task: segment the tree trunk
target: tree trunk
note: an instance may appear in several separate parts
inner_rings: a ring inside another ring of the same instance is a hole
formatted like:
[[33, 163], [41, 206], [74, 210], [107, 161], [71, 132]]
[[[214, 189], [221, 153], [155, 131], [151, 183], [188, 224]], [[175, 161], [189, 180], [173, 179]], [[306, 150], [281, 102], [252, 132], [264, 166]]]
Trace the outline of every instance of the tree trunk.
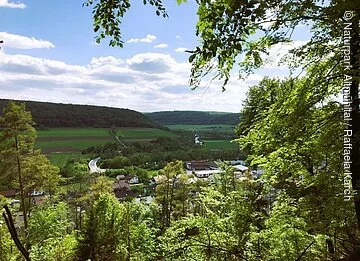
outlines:
[[24, 221], [24, 225], [26, 231], [27, 228], [27, 224], [28, 226], [27, 219], [27, 213], [25, 199], [24, 188], [22, 179], [21, 166], [20, 154], [18, 141], [18, 137], [16, 135], [15, 138], [15, 146], [16, 152], [17, 168], [20, 192], [22, 208], [23, 215]]

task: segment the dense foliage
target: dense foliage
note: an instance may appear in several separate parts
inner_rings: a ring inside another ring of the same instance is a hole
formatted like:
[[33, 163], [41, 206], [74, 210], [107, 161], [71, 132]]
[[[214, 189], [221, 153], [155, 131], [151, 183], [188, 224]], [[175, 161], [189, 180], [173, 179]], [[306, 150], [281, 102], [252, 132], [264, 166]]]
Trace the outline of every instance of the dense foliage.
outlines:
[[[164, 129], [161, 125], [154, 122], [143, 114], [132, 110], [97, 106], [84, 105], [62, 104], [42, 102], [26, 101], [27, 110], [31, 113], [36, 124], [36, 128], [74, 127], [99, 127], [109, 128], [113, 126], [120, 127], [140, 127], [157, 128]], [[2, 110], [10, 100], [0, 99], [0, 110]]]
[[215, 160], [219, 159], [224, 160], [228, 160], [240, 158], [244, 160], [245, 156], [239, 149], [208, 149], [193, 142], [193, 133], [184, 132], [177, 138], [161, 137], [150, 142], [136, 143], [137, 142], [127, 143], [125, 147], [117, 143], [108, 143], [102, 146], [90, 147], [83, 151], [84, 155], [90, 153], [99, 156], [104, 159], [102, 162], [102, 167], [116, 169], [128, 166], [136, 166], [149, 169], [157, 169], [161, 168], [171, 161], [180, 160], [184, 161], [197, 160]]

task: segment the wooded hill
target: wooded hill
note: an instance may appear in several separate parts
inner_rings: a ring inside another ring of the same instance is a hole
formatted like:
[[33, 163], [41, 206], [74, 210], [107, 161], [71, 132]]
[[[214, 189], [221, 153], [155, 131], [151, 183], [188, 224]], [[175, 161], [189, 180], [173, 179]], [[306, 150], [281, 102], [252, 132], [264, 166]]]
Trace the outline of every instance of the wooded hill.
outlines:
[[[113, 126], [120, 127], [138, 127], [157, 128], [164, 129], [164, 127], [157, 123], [153, 122], [150, 118], [143, 114], [132, 110], [99, 106], [81, 105], [65, 104], [42, 102], [12, 100], [16, 102], [24, 102], [26, 106], [26, 110], [31, 112], [33, 119], [36, 124], [36, 128], [76, 127], [97, 127], [105, 128]], [[2, 114], [2, 110], [10, 100], [6, 99], [0, 99], [0, 115]]]
[[146, 113], [152, 120], [163, 125], [183, 124], [194, 125], [209, 125], [218, 124], [237, 125], [239, 122], [240, 113], [230, 113], [195, 111], [163, 111], [161, 112]]

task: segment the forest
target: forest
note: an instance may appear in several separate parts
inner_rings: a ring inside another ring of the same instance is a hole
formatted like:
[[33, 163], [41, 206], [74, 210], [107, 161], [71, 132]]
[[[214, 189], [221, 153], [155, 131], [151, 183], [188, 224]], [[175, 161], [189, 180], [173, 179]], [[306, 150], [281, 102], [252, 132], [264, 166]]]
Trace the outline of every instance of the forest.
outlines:
[[[4, 222], [0, 225], [0, 260], [94, 260], [149, 260], [306, 261], [360, 261], [360, 198], [356, 191], [360, 189], [360, 119], [358, 95], [360, 69], [359, 4], [357, 0], [341, 1], [300, 0], [296, 1], [216, 0], [198, 0], [196, 34], [200, 40], [188, 57], [191, 64], [190, 86], [196, 89], [210, 76], [213, 81], [221, 81], [224, 92], [235, 68], [243, 79], [266, 64], [265, 56], [276, 44], [290, 42], [297, 27], [310, 26], [312, 35], [309, 40], [289, 52], [282, 60], [289, 68], [289, 75], [285, 77], [268, 76], [249, 88], [240, 113], [241, 117], [235, 129], [237, 143], [241, 151], [245, 153], [247, 169], [240, 173], [231, 165], [224, 161], [215, 162], [220, 169], [209, 184], [185, 171], [183, 162], [176, 159], [162, 166], [153, 178], [152, 200], [128, 197], [119, 199], [116, 195], [121, 186], [113, 187], [106, 173], [89, 173], [85, 164], [73, 164], [73, 177], [62, 175], [39, 150], [34, 149], [36, 132], [31, 114], [24, 105], [11, 102], [7, 104], [0, 119], [2, 130], [0, 140], [1, 178], [12, 181], [18, 192], [18, 202], [1, 196]], [[130, 1], [103, 1], [89, 0], [83, 5], [93, 11], [93, 24], [96, 42], [107, 41], [114, 47], [124, 47], [121, 24], [131, 6]], [[156, 15], [165, 18], [169, 15], [162, 0], [143, 0], [144, 5], [150, 5]], [[35, 204], [31, 198], [35, 191], [44, 191], [45, 195], [41, 203]], [[349, 96], [349, 113], [344, 115], [344, 105], [340, 100]], [[116, 158], [122, 165], [131, 165], [129, 159], [120, 155]], [[72, 185], [77, 189], [69, 194], [68, 179], [78, 181]], [[263, 169], [261, 176], [255, 176], [253, 170]], [[187, 4], [185, 0], [177, 0], [177, 4]], [[350, 148], [344, 148], [344, 144], [351, 144]], [[105, 164], [115, 163], [110, 160]]]
[[[101, 127], [109, 128], [113, 126], [120, 127], [143, 127], [165, 129], [162, 125], [156, 123], [141, 113], [131, 110], [98, 106], [84, 105], [62, 104], [45, 102], [26, 101], [26, 107], [31, 113], [37, 129], [64, 127], [90, 127], [103, 128]], [[0, 109], [5, 108], [9, 100], [4, 99], [0, 99]]]

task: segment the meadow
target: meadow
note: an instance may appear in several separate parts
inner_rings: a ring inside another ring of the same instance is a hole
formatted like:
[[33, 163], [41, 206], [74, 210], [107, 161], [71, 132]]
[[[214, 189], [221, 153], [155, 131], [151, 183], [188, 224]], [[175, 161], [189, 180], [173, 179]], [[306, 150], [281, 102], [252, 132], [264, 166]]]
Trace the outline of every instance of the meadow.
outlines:
[[204, 140], [203, 146], [208, 149], [235, 149], [239, 148], [239, 145], [235, 142], [230, 142], [230, 140]]
[[65, 166], [68, 161], [75, 158], [82, 157], [86, 157], [86, 156], [81, 154], [78, 152], [67, 152], [69, 153], [64, 152], [62, 153], [52, 153], [47, 155], [47, 156], [51, 162], [53, 164], [57, 166], [61, 167]]

